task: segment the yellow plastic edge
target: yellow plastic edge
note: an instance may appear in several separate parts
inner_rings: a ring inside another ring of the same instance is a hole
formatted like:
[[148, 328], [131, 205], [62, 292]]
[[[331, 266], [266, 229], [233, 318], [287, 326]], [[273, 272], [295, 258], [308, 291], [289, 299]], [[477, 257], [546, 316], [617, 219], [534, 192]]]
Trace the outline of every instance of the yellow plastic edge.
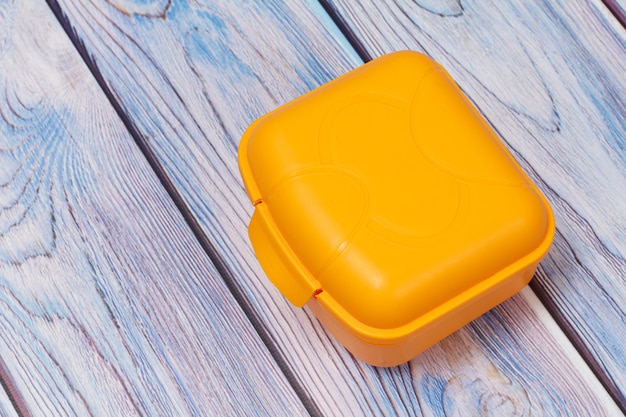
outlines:
[[254, 180], [254, 177], [251, 171], [248, 156], [248, 144], [252, 133], [256, 127], [264, 118], [263, 116], [252, 123], [245, 131], [240, 142], [238, 150], [238, 166], [248, 196], [252, 204], [253, 204], [262, 198], [261, 194]]
[[[519, 292], [531, 279], [539, 262], [546, 254], [551, 246], [555, 230], [555, 223], [552, 211], [545, 198], [524, 172], [526, 179], [542, 201], [546, 211], [548, 222], [544, 239], [537, 248], [507, 267], [427, 313], [403, 326], [390, 329], [378, 329], [363, 324], [350, 315], [325, 292], [316, 294], [320, 284], [304, 267], [280, 234], [267, 209], [260, 201], [262, 197], [251, 172], [247, 153], [248, 143], [256, 127], [272, 112], [251, 124], [243, 135], [239, 150], [238, 160], [240, 172], [249, 198], [256, 208], [249, 227], [250, 240], [261, 265], [269, 278], [288, 300], [298, 307], [307, 304], [324, 325], [356, 356], [371, 364], [379, 366], [392, 366], [405, 362], [477, 317]], [[288, 104], [292, 104], [321, 89], [333, 84], [351, 73], [347, 73], [333, 81], [317, 88]], [[501, 147], [510, 155], [506, 147]]]
[[248, 227], [248, 235], [258, 261], [267, 276], [279, 291], [296, 307], [303, 307], [315, 292], [319, 284], [308, 270], [306, 270], [280, 233], [267, 208], [262, 201], [262, 194], [258, 188], [251, 171], [248, 156], [248, 143], [255, 129], [269, 114], [258, 119], [249, 126], [244, 133], [238, 149], [238, 165], [246, 191], [251, 203], [256, 207]]
[[272, 220], [271, 215], [264, 203], [258, 203], [256, 207], [248, 228], [249, 237], [258, 260], [269, 279], [290, 302], [297, 307], [303, 307], [314, 294], [319, 284], [309, 271], [305, 269], [279, 232], [277, 227]]
[[389, 329], [380, 329], [365, 325], [350, 315], [326, 293], [322, 292], [307, 304], [324, 325], [356, 356], [372, 365], [383, 366], [392, 366], [405, 362], [520, 291], [531, 279], [540, 261], [547, 253], [553, 241], [556, 226], [552, 210], [544, 196], [539, 192], [534, 184], [530, 182], [543, 202], [547, 212], [548, 222], [544, 239], [537, 248], [517, 261], [445, 303], [403, 326]]

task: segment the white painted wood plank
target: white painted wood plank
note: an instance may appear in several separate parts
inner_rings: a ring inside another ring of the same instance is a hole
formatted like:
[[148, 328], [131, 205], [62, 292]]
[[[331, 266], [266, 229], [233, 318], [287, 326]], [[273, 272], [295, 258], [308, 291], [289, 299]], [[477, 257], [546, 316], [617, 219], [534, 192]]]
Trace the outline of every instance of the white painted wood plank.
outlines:
[[19, 416], [8, 395], [7, 391], [0, 389], [0, 416], [3, 417], [19, 417]]
[[[584, 362], [561, 345], [561, 340], [546, 329], [543, 316], [538, 316], [537, 306], [521, 296], [514, 305], [522, 313], [492, 313], [505, 326], [494, 326], [489, 318], [483, 318], [409, 364], [391, 369], [372, 368], [352, 359], [343, 348], [333, 341], [308, 312], [292, 308], [273, 288], [260, 269], [249, 246], [246, 229], [252, 210], [243, 191], [236, 164], [236, 151], [240, 136], [249, 123], [260, 115], [360, 63], [335, 28], [324, 26], [328, 16], [319, 17], [297, 1], [278, 6], [254, 1], [236, 5], [227, 2], [185, 1], [141, 3], [65, 0], [59, 2], [60, 8], [93, 60], [116, 100], [167, 172], [231, 273], [224, 278], [233, 280], [239, 286], [294, 373], [296, 383], [309, 394], [323, 415], [442, 415], [445, 405], [455, 404], [459, 410], [474, 406], [479, 396], [463, 394], [475, 383], [468, 375], [480, 375], [485, 387], [497, 400], [513, 393], [526, 399], [522, 406], [535, 410], [561, 410], [562, 402], [575, 404], [573, 410], [583, 415], [580, 405], [596, 410], [598, 415], [615, 415], [617, 409], [602, 389], [585, 381]], [[445, 403], [435, 396], [429, 396], [429, 381], [452, 386]], [[562, 370], [568, 378], [552, 378], [553, 385], [539, 383], [535, 376], [544, 373], [558, 376]], [[534, 337], [519, 342], [509, 328], [523, 329]], [[447, 360], [449, 353], [441, 354], [442, 345], [460, 358], [451, 367]], [[515, 365], [501, 360], [500, 351], [517, 361]], [[564, 366], [557, 372], [552, 367], [551, 360]], [[545, 348], [554, 359], [539, 355]], [[427, 366], [429, 371], [415, 372]]]
[[[431, 400], [420, 402], [425, 416], [476, 416], [480, 415], [505, 416], [527, 416], [536, 415], [555, 416], [596, 415], [619, 416], [621, 412], [589, 369], [584, 365], [579, 367], [576, 363], [577, 352], [543, 306], [530, 289], [526, 288], [521, 293], [496, 308], [468, 326], [468, 331], [458, 331], [411, 362], [411, 371], [418, 398]], [[534, 360], [534, 364], [527, 364], [526, 360]]]
[[512, 2], [485, 3], [470, 1], [430, 2], [357, 2], [338, 0], [335, 6], [372, 55], [405, 48], [423, 50], [444, 64], [499, 132], [530, 174], [535, 178], [554, 206], [558, 231], [555, 244], [535, 284], [555, 314], [571, 327], [573, 337], [579, 339], [621, 401], [626, 407], [626, 311], [623, 301], [626, 297], [626, 192], [626, 79], [626, 32], [600, 2], [573, 1], [552, 3]]
[[626, 25], [626, 0], [603, 0], [603, 2], [611, 11], [615, 17], [622, 25]]
[[[21, 416], [110, 416], [307, 415], [305, 408], [232, 296], [46, 4], [35, 0], [0, 2], [0, 379], [10, 389]], [[0, 408], [12, 415], [7, 396], [0, 398]]]

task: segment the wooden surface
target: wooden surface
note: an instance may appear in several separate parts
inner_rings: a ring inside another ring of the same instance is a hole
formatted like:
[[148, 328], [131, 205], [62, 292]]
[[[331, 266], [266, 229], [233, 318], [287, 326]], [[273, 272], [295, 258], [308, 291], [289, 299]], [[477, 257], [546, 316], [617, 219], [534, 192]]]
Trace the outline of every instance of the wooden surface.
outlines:
[[[428, 52], [444, 63], [505, 139], [554, 204], [560, 231], [554, 248], [538, 274], [540, 302], [529, 288], [406, 364], [385, 370], [358, 363], [328, 335], [308, 312], [292, 308], [265, 279], [247, 242], [246, 228], [251, 211], [237, 171], [236, 152], [241, 132], [258, 116], [363, 62], [319, 4], [205, 1], [66, 0], [50, 3], [94, 73], [92, 78], [43, 2], [34, 0], [0, 2], [0, 111], [2, 227], [0, 374], [11, 395], [0, 398], [0, 411], [7, 415], [286, 415], [622, 415], [613, 400], [567, 338], [589, 348], [587, 358], [617, 399], [624, 388], [616, 360], [624, 360], [623, 315], [617, 299], [614, 315], [600, 321], [611, 298], [570, 299], [577, 292], [620, 294], [624, 279], [624, 199], [609, 198], [624, 188], [623, 32], [599, 2], [590, 11], [553, 6], [550, 11], [484, 10], [429, 31], [413, 21], [393, 20], [393, 6], [381, 7], [383, 19], [342, 12], [363, 49], [375, 51], [397, 32], [400, 41], [440, 45]], [[555, 36], [554, 20], [566, 28], [581, 27], [587, 32], [583, 50], [565, 36]], [[473, 10], [474, 4], [446, 2], [450, 10]], [[454, 49], [462, 33], [477, 43]], [[479, 53], [485, 49], [498, 59], [487, 61]], [[500, 72], [479, 72], [496, 62]], [[567, 89], [558, 75], [569, 69]], [[606, 357], [611, 360], [598, 367], [597, 359]], [[504, 23], [494, 26], [494, 12]], [[418, 12], [432, 6], [423, 1]]]
[[[423, 50], [444, 64], [485, 115], [546, 194], [554, 208], [558, 230], [553, 247], [533, 287], [563, 324], [569, 326], [576, 343], [601, 374], [619, 401], [626, 403], [626, 252], [626, 79], [626, 38], [624, 29], [599, 2], [568, 1], [556, 4], [501, 2], [496, 6], [478, 2], [448, 2], [446, 8], [439, 2], [419, 1], [415, 3], [355, 2], [336, 0], [337, 10], [349, 23], [357, 38], [369, 36], [363, 47], [372, 55], [405, 48]], [[381, 14], [385, 15], [384, 26], [379, 23]]]
[[0, 390], [0, 416], [5, 417], [20, 417], [16, 410], [12, 403], [7, 391], [3, 390]]
[[[0, 43], [0, 136], [1, 198], [0, 227], [0, 375], [20, 416], [87, 415], [109, 416], [132, 415], [255, 415], [304, 414], [304, 407], [209, 260], [45, 3], [29, 0], [3, 4]], [[8, 408], [6, 395], [0, 404]]]
[[622, 23], [622, 25], [626, 26], [626, 0], [603, 0], [604, 3], [611, 12], [616, 18], [618, 20]]

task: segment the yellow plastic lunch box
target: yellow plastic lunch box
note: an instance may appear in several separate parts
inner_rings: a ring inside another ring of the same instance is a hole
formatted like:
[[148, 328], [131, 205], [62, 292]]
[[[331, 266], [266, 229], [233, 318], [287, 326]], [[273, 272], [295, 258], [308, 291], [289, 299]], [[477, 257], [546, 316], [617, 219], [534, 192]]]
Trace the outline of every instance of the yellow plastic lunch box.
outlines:
[[531, 279], [538, 264], [551, 245], [555, 227], [552, 212], [546, 200], [440, 64], [417, 52], [403, 51], [382, 56], [302, 96], [258, 119], [245, 132], [239, 150], [239, 166], [246, 189], [255, 210], [249, 225], [250, 241], [261, 265], [271, 281], [295, 307], [308, 306], [327, 329], [356, 357], [376, 366], [394, 366], [408, 360], [521, 290]]

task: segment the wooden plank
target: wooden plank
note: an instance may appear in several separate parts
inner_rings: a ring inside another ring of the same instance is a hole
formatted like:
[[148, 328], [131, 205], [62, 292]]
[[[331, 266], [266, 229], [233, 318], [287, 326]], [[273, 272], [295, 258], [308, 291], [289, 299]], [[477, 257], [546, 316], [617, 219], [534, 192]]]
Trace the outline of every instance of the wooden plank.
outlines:
[[359, 2], [337, 0], [334, 4], [339, 15], [371, 55], [404, 48], [423, 50], [448, 67], [452, 75], [488, 118], [547, 195], [555, 209], [558, 231], [555, 244], [534, 286], [600, 374], [616, 398], [626, 407], [626, 310], [622, 301], [626, 298], [626, 160], [626, 79], [623, 74], [626, 58], [626, 32], [600, 2], [571, 1], [559, 3], [500, 2], [496, 5], [471, 2]]
[[0, 417], [19, 417], [18, 413], [9, 397], [8, 392], [4, 389], [0, 389]]
[[626, 0], [602, 0], [607, 7], [613, 14], [618, 21], [624, 26], [626, 26]]
[[[224, 265], [224, 278], [249, 301], [249, 314], [267, 328], [268, 336], [294, 373], [294, 383], [307, 393], [323, 415], [441, 415], [446, 405], [436, 395], [436, 387], [452, 385], [445, 403], [462, 409], [474, 405], [479, 396], [463, 394], [475, 384], [469, 375], [478, 375], [495, 399], [509, 397], [513, 391], [526, 399], [523, 405], [531, 410], [553, 410], [571, 403], [580, 415], [587, 406], [596, 410], [598, 415], [614, 415], [618, 412], [608, 396], [587, 373], [580, 358], [562, 346], [563, 339], [555, 336], [528, 297], [519, 297], [509, 315], [493, 314], [505, 325], [493, 326], [489, 315], [409, 364], [391, 369], [372, 368], [355, 360], [323, 331], [307, 311], [294, 309], [276, 292], [261, 271], [248, 244], [246, 229], [252, 210], [241, 184], [236, 163], [236, 148], [245, 127], [259, 115], [361, 63], [318, 6], [296, 2], [278, 5], [252, 1], [234, 6], [227, 2], [209, 1], [133, 3], [122, 1], [99, 1], [63, 0], [52, 4], [71, 28], [108, 88], [138, 136], [172, 181], [182, 202], [181, 211], [191, 210], [190, 222], [197, 222], [217, 261]], [[544, 372], [565, 377], [549, 379], [553, 386], [543, 385], [535, 376]], [[508, 328], [521, 329], [534, 337], [518, 342]], [[503, 362], [499, 355], [504, 351], [518, 363]], [[459, 357], [450, 365], [449, 352]], [[545, 347], [551, 358], [540, 355]], [[564, 368], [553, 369], [553, 360]]]
[[[420, 403], [425, 416], [471, 416], [486, 415], [501, 416], [518, 416], [547, 415], [551, 416], [596, 415], [617, 416], [621, 414], [589, 369], [570, 359], [577, 357], [576, 351], [530, 289], [526, 287], [521, 294], [507, 301], [468, 326], [467, 330], [457, 332], [411, 362], [413, 384], [420, 399], [429, 399]], [[577, 379], [564, 385], [563, 381], [573, 377]], [[573, 367], [577, 367], [577, 372], [572, 372]], [[528, 365], [527, 360], [536, 361]]]
[[[47, 5], [35, 0], [0, 2], [0, 376], [21, 416], [86, 415], [94, 416], [303, 415], [309, 414], [225, 285]], [[8, 416], [12, 414], [7, 395], [0, 390], [0, 405]]]

